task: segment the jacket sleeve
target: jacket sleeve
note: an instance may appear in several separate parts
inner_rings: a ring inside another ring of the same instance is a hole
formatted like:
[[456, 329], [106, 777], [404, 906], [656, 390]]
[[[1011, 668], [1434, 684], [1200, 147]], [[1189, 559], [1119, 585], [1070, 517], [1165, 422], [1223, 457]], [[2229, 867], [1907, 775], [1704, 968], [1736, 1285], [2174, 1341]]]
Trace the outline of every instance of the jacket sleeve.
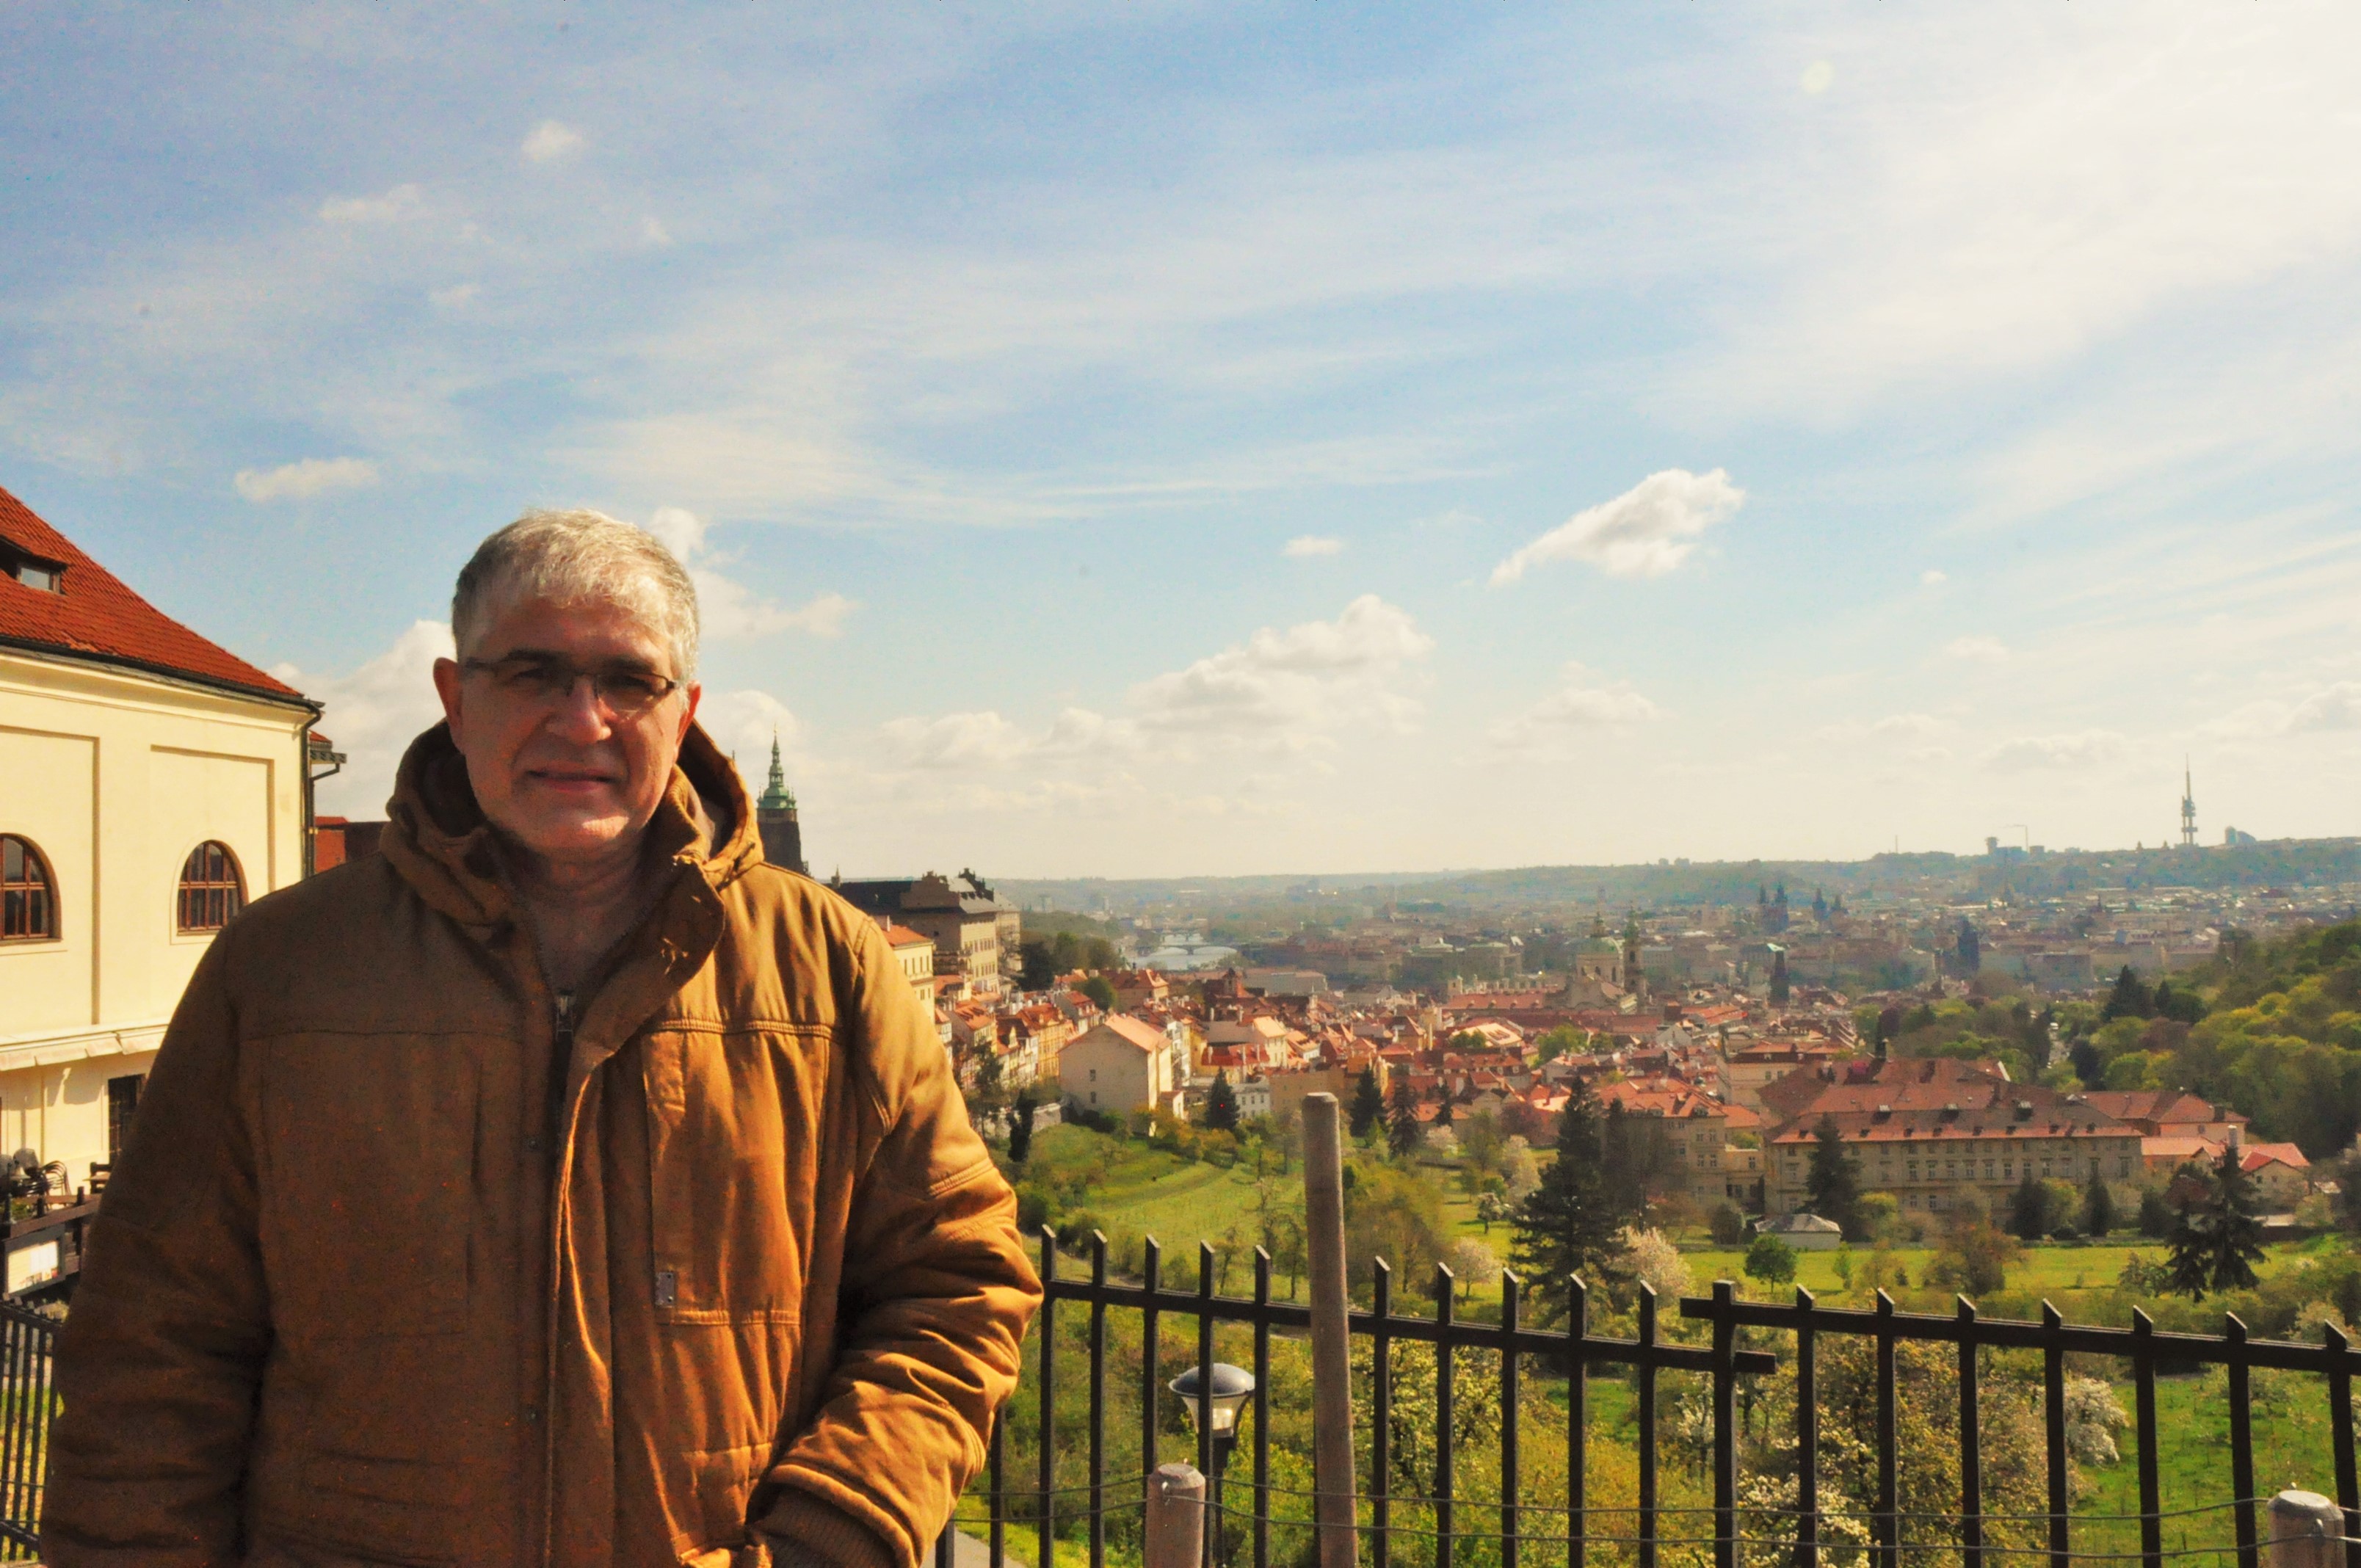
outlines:
[[865, 920], [854, 921], [849, 1041], [862, 1063], [878, 1128], [874, 1153], [854, 1193], [845, 1245], [844, 1317], [837, 1360], [814, 1422], [791, 1443], [766, 1478], [781, 1490], [759, 1526], [764, 1533], [848, 1568], [917, 1568], [982, 1462], [990, 1420], [1016, 1387], [1020, 1347], [1042, 1291], [1017, 1233], [1014, 1196], [971, 1124], [946, 1052], [917, 1007], [882, 935]]
[[56, 1381], [64, 1409], [54, 1428], [42, 1532], [44, 1561], [60, 1568], [103, 1564], [180, 1568], [234, 1563], [238, 1556], [240, 1491], [256, 1395], [270, 1337], [256, 1230], [257, 1173], [238, 1084], [236, 1014], [225, 981], [227, 937], [215, 939], [182, 996], [141, 1097], [133, 1134], [88, 1234], [84, 1268], [57, 1351]]

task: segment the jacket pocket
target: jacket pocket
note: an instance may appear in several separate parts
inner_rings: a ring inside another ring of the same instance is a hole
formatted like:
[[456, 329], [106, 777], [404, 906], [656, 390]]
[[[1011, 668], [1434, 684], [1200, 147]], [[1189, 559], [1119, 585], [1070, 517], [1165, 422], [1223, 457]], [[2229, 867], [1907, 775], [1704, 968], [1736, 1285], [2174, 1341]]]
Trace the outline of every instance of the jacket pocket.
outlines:
[[448, 1528], [450, 1473], [444, 1464], [315, 1451], [302, 1456], [299, 1503], [285, 1513], [276, 1510], [258, 1520], [257, 1543], [247, 1568], [284, 1563], [307, 1568], [346, 1568], [365, 1563], [440, 1568], [456, 1557]]
[[708, 1551], [718, 1548], [741, 1549], [753, 1541], [747, 1518], [749, 1499], [769, 1465], [773, 1444], [766, 1442], [698, 1453], [689, 1455], [690, 1479]]
[[733, 1035], [683, 1031], [649, 1037], [644, 1057], [650, 1192], [648, 1288], [658, 1321], [684, 1324], [793, 1324], [799, 1321], [817, 1179], [818, 1103], [827, 1048], [825, 1034]]
[[264, 1190], [264, 1259], [277, 1329], [298, 1340], [456, 1333], [465, 1329], [468, 1299], [471, 1213], [475, 1198], [479, 1072], [478, 1045], [467, 1037], [323, 1033], [284, 1036], [269, 1041], [263, 1064], [260, 1171]]

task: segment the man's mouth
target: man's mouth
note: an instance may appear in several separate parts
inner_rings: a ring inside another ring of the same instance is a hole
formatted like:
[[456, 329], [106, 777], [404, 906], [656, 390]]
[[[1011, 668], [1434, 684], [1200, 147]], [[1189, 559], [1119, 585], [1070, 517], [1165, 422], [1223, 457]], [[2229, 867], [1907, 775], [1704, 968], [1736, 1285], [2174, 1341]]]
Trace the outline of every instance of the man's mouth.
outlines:
[[598, 770], [558, 767], [528, 769], [526, 777], [541, 786], [564, 794], [590, 794], [612, 786], [620, 782], [612, 775]]

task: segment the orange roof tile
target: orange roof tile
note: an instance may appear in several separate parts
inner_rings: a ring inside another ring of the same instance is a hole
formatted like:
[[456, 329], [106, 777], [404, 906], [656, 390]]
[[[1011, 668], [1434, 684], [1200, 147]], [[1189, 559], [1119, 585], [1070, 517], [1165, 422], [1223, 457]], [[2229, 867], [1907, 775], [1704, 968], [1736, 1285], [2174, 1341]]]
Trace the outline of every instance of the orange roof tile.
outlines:
[[5, 488], [0, 488], [0, 541], [20, 554], [64, 567], [60, 591], [50, 592], [0, 575], [0, 641], [175, 675], [281, 701], [302, 702], [302, 694], [157, 610]]

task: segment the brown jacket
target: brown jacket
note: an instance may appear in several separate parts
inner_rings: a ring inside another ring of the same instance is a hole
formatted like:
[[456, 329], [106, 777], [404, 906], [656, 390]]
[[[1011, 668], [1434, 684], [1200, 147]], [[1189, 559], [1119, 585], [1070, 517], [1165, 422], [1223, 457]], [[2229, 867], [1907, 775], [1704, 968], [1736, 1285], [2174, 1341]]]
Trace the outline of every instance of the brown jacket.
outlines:
[[104, 1204], [64, 1337], [43, 1551], [54, 1565], [715, 1564], [749, 1541], [749, 1519], [847, 1568], [915, 1568], [981, 1461], [989, 1415], [1015, 1387], [1020, 1340], [1040, 1292], [1015, 1228], [1013, 1198], [970, 1124], [943, 1050], [874, 925], [816, 883], [764, 863], [735, 770], [695, 730], [650, 834], [671, 862], [657, 903], [577, 1008], [570, 1058], [554, 1073], [559, 1019], [447, 732], [438, 726], [405, 757], [382, 851], [258, 902], [214, 941], [176, 1013]]

